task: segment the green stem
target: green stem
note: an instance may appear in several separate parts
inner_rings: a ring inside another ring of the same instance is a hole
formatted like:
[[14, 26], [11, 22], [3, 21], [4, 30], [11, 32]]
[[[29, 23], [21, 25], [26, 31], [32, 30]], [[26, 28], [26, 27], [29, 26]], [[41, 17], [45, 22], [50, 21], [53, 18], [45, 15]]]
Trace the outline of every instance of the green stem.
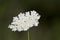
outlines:
[[28, 30], [28, 40], [30, 40], [30, 32]]

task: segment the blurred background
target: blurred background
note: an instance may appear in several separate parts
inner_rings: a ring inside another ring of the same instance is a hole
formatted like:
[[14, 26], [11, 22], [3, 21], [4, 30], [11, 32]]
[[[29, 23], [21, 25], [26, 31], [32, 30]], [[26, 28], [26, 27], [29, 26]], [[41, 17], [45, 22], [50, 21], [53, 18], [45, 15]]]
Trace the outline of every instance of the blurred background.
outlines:
[[28, 31], [30, 31], [30, 40], [60, 40], [60, 0], [0, 0], [0, 40], [27, 40], [27, 31], [25, 32], [12, 32], [9, 28], [8, 30], [8, 25], [12, 22], [12, 18], [15, 16], [17, 16], [20, 12], [24, 12], [34, 10], [38, 12], [41, 16], [41, 19], [38, 21], [40, 22], [38, 27], [34, 27], [29, 29]]

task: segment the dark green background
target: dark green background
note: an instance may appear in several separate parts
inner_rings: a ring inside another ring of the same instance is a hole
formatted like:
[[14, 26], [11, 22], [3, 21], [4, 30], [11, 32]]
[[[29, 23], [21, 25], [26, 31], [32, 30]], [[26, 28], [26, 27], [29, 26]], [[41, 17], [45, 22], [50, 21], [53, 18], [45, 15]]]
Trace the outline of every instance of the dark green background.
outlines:
[[40, 22], [38, 27], [34, 27], [29, 29], [28, 31], [30, 31], [30, 40], [60, 40], [60, 0], [0, 0], [0, 40], [27, 40], [27, 31], [25, 32], [12, 32], [9, 28], [8, 30], [8, 26], [12, 21], [12, 17], [16, 16], [21, 12], [29, 11], [34, 10], [35, 10], [41, 15], [41, 19], [38, 21]]

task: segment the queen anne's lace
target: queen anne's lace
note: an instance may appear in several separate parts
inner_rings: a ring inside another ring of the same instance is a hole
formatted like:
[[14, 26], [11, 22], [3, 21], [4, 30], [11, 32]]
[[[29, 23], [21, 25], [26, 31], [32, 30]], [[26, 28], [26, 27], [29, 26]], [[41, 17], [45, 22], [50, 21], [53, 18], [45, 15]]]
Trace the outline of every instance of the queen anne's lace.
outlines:
[[30, 28], [34, 26], [38, 26], [39, 22], [37, 21], [40, 19], [40, 15], [35, 11], [33, 9], [33, 11], [22, 13], [18, 14], [18, 16], [14, 17], [13, 18], [13, 22], [7, 27], [11, 29], [13, 30], [11, 31], [26, 31]]

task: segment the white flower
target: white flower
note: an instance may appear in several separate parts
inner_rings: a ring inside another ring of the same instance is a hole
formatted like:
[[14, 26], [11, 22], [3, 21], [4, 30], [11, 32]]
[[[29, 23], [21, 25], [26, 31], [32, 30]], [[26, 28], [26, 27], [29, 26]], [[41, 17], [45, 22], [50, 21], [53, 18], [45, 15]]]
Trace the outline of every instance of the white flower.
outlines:
[[38, 26], [39, 22], [38, 21], [40, 18], [40, 16], [36, 11], [32, 10], [34, 11], [30, 11], [23, 13], [18, 14], [18, 16], [14, 17], [13, 18], [13, 22], [7, 27], [13, 30], [11, 31], [20, 31], [18, 32], [22, 31], [26, 31], [30, 28], [34, 26]]

